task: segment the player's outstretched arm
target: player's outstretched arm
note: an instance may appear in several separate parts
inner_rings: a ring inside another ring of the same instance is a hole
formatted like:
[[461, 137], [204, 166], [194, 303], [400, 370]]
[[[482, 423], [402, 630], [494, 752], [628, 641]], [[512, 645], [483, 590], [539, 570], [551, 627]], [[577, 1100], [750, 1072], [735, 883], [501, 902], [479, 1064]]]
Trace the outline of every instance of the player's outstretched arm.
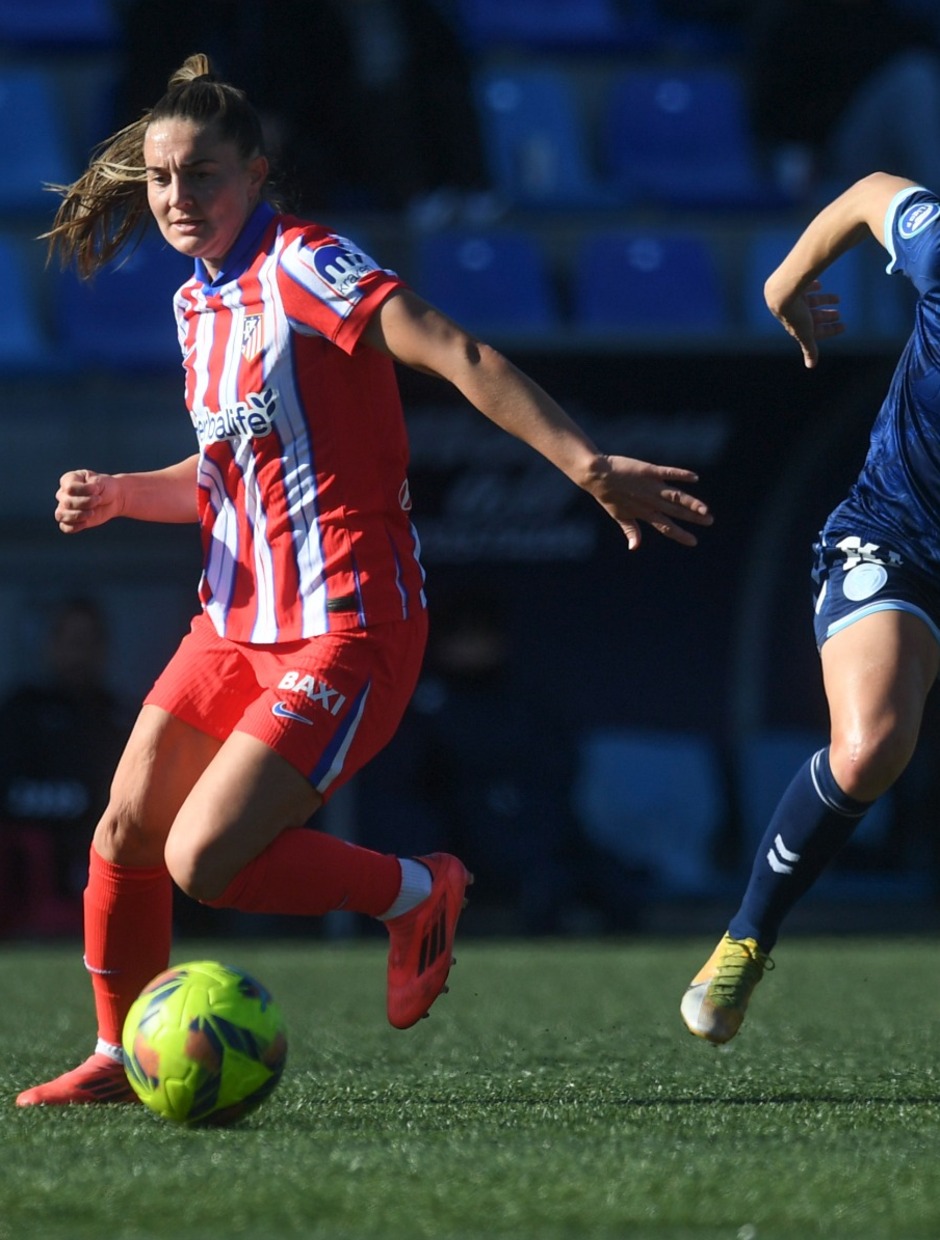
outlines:
[[888, 208], [897, 192], [916, 184], [906, 179], [877, 171], [857, 181], [820, 211], [810, 223], [779, 266], [765, 281], [764, 294], [768, 308], [799, 345], [807, 368], [815, 367], [819, 357], [818, 342], [843, 334], [845, 328], [840, 315], [838, 295], [825, 292], [818, 278], [838, 257], [870, 235], [884, 245], [883, 227]]
[[706, 526], [713, 522], [706, 504], [682, 489], [698, 480], [692, 471], [602, 453], [586, 434], [547, 393], [497, 351], [474, 338], [440, 312], [407, 290], [389, 297], [376, 312], [366, 330], [365, 341], [404, 364], [450, 381], [471, 403], [497, 426], [530, 445], [577, 485], [592, 495], [621, 527], [632, 550], [641, 543], [640, 522], [646, 522], [667, 537], [690, 547], [697, 544], [696, 536], [680, 522]]
[[636, 459], [615, 455], [598, 457], [599, 466], [590, 484], [584, 487], [620, 526], [632, 551], [641, 545], [641, 523], [647, 524], [665, 537], [690, 547], [697, 545], [697, 537], [681, 523], [690, 522], [704, 526], [712, 525], [713, 518], [706, 504], [684, 490], [682, 486], [698, 482], [698, 476], [692, 472], [678, 467], [663, 466]]
[[55, 519], [61, 531], [68, 534], [99, 526], [116, 517], [167, 523], [189, 523], [198, 520], [196, 483], [198, 456], [194, 455], [181, 462], [160, 470], [137, 473], [107, 474], [85, 469], [69, 471], [62, 476], [56, 495]]

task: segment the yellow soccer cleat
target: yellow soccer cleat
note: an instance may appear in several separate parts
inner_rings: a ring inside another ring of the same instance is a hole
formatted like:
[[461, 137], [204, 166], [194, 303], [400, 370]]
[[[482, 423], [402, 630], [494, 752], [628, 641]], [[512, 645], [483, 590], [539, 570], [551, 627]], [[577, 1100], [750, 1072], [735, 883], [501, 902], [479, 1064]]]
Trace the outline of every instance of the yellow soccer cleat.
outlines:
[[689, 985], [680, 1005], [681, 1015], [690, 1032], [714, 1044], [722, 1044], [732, 1040], [740, 1027], [753, 991], [766, 970], [773, 969], [773, 963], [768, 955], [761, 951], [754, 939], [735, 940], [726, 932], [706, 963]]

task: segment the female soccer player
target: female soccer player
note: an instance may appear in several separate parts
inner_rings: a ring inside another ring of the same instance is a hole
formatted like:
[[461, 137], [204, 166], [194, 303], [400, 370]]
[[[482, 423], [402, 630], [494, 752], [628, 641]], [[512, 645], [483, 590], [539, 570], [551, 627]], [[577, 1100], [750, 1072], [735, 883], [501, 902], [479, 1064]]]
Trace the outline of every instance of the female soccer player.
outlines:
[[904, 271], [920, 294], [914, 327], [873, 427], [867, 460], [846, 499], [829, 515], [815, 547], [815, 629], [830, 717], [830, 743], [806, 761], [782, 796], [758, 849], [744, 898], [727, 931], [682, 998], [681, 1015], [691, 1032], [713, 1043], [725, 1043], [737, 1033], [755, 985], [761, 980], [785, 916], [844, 844], [871, 805], [899, 778], [914, 752], [926, 699], [940, 671], [940, 384], [936, 362], [940, 338], [940, 197], [904, 178], [876, 172], [857, 182], [818, 213], [764, 287], [768, 307], [800, 345], [806, 368], [818, 364], [818, 343], [844, 331], [834, 295], [821, 293], [817, 277], [846, 250], [873, 234], [890, 254], [889, 272]]
[[680, 522], [710, 525], [707, 506], [681, 489], [695, 474], [602, 453], [547, 395], [491, 348], [461, 330], [346, 240], [275, 209], [266, 193], [268, 170], [258, 117], [242, 92], [215, 78], [204, 55], [188, 58], [155, 108], [109, 140], [63, 197], [50, 236], [50, 246], [86, 276], [119, 252], [150, 212], [170, 246], [194, 260], [194, 274], [175, 297], [188, 408], [199, 446], [195, 456], [154, 472], [108, 475], [85, 469], [65, 473], [57, 493], [56, 522], [69, 535], [117, 518], [201, 524], [204, 552], [200, 613], [145, 701], [114, 778], [110, 802], [95, 831], [85, 903], [85, 948], [98, 1017], [98, 1047], [80, 1067], [19, 1095], [19, 1105], [132, 1101], [119, 1052], [123, 1019], [138, 991], [169, 962], [172, 882], [208, 905], [259, 912], [318, 915], [340, 907], [383, 919], [390, 934], [386, 1011], [393, 1026], [407, 1028], [424, 1016], [446, 983], [457, 919], [471, 878], [459, 860], [446, 854], [398, 860], [304, 827], [316, 810], [392, 737], [417, 678], [426, 640], [425, 599], [406, 475], [407, 447], [393, 360], [447, 379], [490, 420], [528, 443], [598, 501], [637, 547], [641, 520], [686, 546], [697, 540]]

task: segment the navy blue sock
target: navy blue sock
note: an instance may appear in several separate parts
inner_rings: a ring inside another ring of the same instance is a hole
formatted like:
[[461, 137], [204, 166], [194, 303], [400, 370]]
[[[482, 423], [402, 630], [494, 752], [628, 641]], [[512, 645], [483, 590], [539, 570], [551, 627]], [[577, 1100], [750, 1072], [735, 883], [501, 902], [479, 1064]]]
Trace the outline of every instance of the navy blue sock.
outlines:
[[750, 879], [739, 909], [729, 925], [729, 932], [734, 939], [754, 938], [763, 951], [769, 952], [776, 942], [781, 924], [790, 910], [815, 882], [826, 866], [844, 845], [872, 803], [855, 800], [843, 792], [831, 774], [828, 747], [816, 753], [796, 774], [780, 800], [757, 850]]

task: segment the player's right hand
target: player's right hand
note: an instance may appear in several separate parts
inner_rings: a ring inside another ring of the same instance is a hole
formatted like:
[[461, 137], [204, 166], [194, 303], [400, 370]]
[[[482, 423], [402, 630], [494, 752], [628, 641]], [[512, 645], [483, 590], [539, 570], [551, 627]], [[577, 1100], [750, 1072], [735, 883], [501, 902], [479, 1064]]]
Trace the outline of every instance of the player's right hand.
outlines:
[[72, 470], [62, 475], [56, 497], [55, 519], [61, 531], [68, 534], [101, 525], [122, 513], [124, 500], [120, 481], [116, 477], [90, 470]]
[[820, 282], [816, 279], [802, 292], [785, 299], [778, 304], [768, 295], [768, 307], [784, 328], [800, 345], [805, 368], [815, 368], [819, 359], [818, 341], [840, 335], [846, 330], [840, 314], [838, 294], [824, 291]]

